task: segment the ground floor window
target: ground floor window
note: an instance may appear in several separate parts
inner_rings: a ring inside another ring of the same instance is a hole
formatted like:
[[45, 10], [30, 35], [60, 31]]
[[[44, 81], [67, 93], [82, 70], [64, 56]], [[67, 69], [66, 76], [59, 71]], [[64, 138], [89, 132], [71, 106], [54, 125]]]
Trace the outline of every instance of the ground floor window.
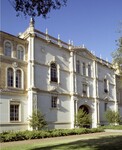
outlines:
[[51, 107], [53, 108], [57, 108], [57, 104], [58, 100], [57, 96], [52, 96], [51, 103]]
[[11, 103], [10, 106], [10, 121], [19, 121], [19, 108], [20, 108], [19, 104], [13, 103]]

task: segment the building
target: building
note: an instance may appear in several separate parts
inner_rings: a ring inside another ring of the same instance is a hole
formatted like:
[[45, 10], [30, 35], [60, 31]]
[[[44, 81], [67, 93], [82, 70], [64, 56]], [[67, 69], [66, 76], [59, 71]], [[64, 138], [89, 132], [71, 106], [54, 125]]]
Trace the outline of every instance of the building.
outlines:
[[31, 20], [29, 26], [25, 32], [21, 34], [17, 37], [1, 31], [0, 34], [0, 92], [1, 95], [0, 100], [0, 132], [10, 130], [23, 130], [30, 129], [28, 120], [31, 115], [33, 110], [39, 109], [43, 113], [48, 124], [48, 129], [59, 128], [74, 128], [74, 117], [78, 110], [82, 108], [88, 113], [92, 114], [92, 122], [91, 127], [96, 127], [100, 124], [106, 124], [104, 117], [104, 112], [109, 108], [113, 110], [118, 111], [118, 109], [122, 116], [122, 99], [116, 94], [121, 95], [122, 90], [120, 89], [119, 75], [116, 75], [116, 71], [112, 64], [95, 56], [86, 48], [84, 46], [78, 47], [73, 46], [70, 42], [68, 43], [61, 41], [59, 35], [57, 39], [49, 35], [47, 31], [43, 33], [35, 29], [33, 20]]

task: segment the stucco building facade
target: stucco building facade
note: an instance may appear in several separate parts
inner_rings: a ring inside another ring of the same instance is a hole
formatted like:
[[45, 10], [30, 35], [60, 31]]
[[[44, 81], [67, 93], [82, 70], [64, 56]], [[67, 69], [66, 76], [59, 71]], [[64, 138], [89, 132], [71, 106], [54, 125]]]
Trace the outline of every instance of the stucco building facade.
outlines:
[[0, 115], [0, 132], [8, 130], [25, 130], [30, 129], [28, 120], [32, 113], [34, 109], [39, 110], [43, 113], [48, 124], [48, 129], [57, 128], [74, 128], [74, 117], [78, 110], [78, 109], [82, 108], [86, 111], [92, 115], [92, 122], [91, 127], [96, 127], [100, 124], [106, 124], [104, 113], [107, 109], [111, 109], [117, 111], [122, 115], [122, 101], [121, 96], [122, 94], [120, 76], [116, 74], [116, 71], [112, 64], [93, 55], [88, 49], [83, 46], [79, 47], [77, 46], [73, 46], [70, 42], [66, 43], [60, 40], [60, 37], [57, 39], [49, 35], [47, 31], [43, 33], [35, 29], [33, 20], [31, 20], [30, 24], [26, 31], [18, 36], [11, 35], [2, 31], [0, 33]]

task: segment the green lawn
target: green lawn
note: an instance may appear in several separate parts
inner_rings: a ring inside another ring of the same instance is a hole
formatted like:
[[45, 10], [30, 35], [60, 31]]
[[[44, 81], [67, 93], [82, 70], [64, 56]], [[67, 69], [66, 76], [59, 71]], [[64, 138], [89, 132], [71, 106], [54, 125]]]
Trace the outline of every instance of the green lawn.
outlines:
[[22, 141], [16, 143], [16, 142], [9, 143], [0, 143], [4, 145], [3, 147], [1, 144], [1, 150], [122, 150], [122, 134], [117, 135], [113, 134], [108, 134], [108, 135], [103, 133], [102, 137], [100, 134], [92, 134], [81, 136], [83, 135], [77, 136], [73, 136], [65, 137], [55, 138], [40, 140]]

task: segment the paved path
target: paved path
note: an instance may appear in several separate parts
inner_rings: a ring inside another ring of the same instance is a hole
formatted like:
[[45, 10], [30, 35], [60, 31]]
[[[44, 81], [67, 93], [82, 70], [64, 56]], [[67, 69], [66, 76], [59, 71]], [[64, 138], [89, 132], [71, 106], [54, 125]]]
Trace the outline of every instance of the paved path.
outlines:
[[26, 144], [36, 143], [34, 144], [38, 143], [42, 143], [42, 144], [47, 142], [48, 144], [55, 141], [56, 142], [62, 142], [62, 143], [75, 141], [80, 140], [93, 139], [106, 136], [112, 136], [121, 135], [122, 137], [122, 132], [102, 132], [98, 133], [92, 133], [88, 134], [76, 135], [68, 136], [58, 137], [50, 138], [40, 139], [28, 140], [20, 141], [10, 142], [0, 143], [0, 147], [2, 148], [4, 147], [13, 146], [14, 143], [14, 146]]

